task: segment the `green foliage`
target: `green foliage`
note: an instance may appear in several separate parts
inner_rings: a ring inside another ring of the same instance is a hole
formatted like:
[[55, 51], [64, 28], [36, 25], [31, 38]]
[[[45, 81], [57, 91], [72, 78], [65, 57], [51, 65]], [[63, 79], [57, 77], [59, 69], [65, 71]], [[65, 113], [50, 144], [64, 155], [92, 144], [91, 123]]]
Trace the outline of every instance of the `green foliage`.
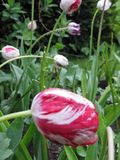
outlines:
[[9, 128], [7, 130], [7, 136], [11, 139], [10, 144], [10, 146], [9, 146], [11, 150], [13, 150], [14, 151], [18, 145], [22, 137], [22, 135], [24, 124], [22, 120], [21, 119], [18, 119], [14, 120], [13, 124], [12, 122]]
[[0, 152], [0, 160], [4, 160], [10, 156], [11, 156], [13, 152], [12, 151], [9, 146], [10, 144], [10, 140], [5, 133], [0, 132], [0, 145], [1, 143]]

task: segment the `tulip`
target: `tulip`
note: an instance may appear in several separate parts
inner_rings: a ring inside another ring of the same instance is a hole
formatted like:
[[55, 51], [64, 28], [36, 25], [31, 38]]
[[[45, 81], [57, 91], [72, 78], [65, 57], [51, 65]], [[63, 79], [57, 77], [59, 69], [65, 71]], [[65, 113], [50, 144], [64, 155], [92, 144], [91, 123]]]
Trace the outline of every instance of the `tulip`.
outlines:
[[18, 57], [19, 55], [20, 57], [20, 53], [18, 49], [10, 45], [5, 45], [7, 46], [3, 47], [1, 51], [2, 53], [3, 58], [7, 60]]
[[29, 21], [27, 28], [28, 26], [28, 29], [33, 31], [37, 29], [37, 24], [35, 20], [30, 22]]
[[105, 9], [104, 10], [104, 11], [108, 10], [111, 6], [112, 5], [111, 1], [107, 0], [99, 0], [97, 4], [97, 8], [101, 10]]
[[60, 7], [61, 9], [69, 14], [70, 14], [77, 10], [79, 7], [82, 1], [83, 0], [61, 0], [60, 5]]
[[97, 140], [98, 138], [96, 132], [98, 128], [98, 114], [97, 114], [95, 106], [90, 101], [83, 97], [72, 92], [63, 89], [55, 88], [49, 88], [39, 93], [34, 97], [31, 108], [32, 116], [35, 123], [40, 133], [42, 133], [45, 137], [54, 142], [65, 145], [70, 145], [74, 147], [80, 146], [84, 146], [94, 144]]
[[72, 22], [68, 24], [68, 32], [72, 35], [80, 35], [80, 24], [74, 23], [76, 22]]
[[69, 63], [67, 58], [65, 56], [61, 55], [56, 55], [55, 57], [54, 55], [54, 60], [56, 65], [58, 66], [67, 67]]

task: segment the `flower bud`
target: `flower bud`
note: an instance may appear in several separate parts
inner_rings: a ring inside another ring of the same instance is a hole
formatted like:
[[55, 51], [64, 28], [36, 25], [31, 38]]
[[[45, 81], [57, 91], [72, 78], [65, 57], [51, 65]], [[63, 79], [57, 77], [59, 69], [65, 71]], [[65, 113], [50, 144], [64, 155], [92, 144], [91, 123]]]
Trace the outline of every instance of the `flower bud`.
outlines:
[[83, 0], [61, 0], [60, 5], [60, 7], [61, 9], [69, 14], [70, 14], [77, 10], [79, 7], [82, 1]]
[[37, 24], [35, 20], [28, 23], [28, 29], [33, 31], [37, 29]]
[[7, 60], [18, 57], [19, 56], [20, 56], [19, 50], [16, 48], [10, 45], [5, 45], [7, 46], [3, 47], [1, 53], [2, 51], [2, 54], [3, 58]]
[[96, 132], [98, 128], [98, 115], [95, 107], [90, 101], [83, 97], [72, 92], [63, 89], [55, 88], [49, 88], [39, 93], [34, 97], [31, 108], [32, 114], [33, 119], [38, 129], [46, 138], [59, 144], [68, 145], [70, 145], [74, 147], [80, 146], [84, 146], [94, 144], [97, 140], [98, 138]]
[[56, 55], [55, 57], [54, 55], [54, 60], [57, 66], [67, 67], [69, 63], [67, 58], [65, 56], [61, 55]]
[[80, 35], [80, 24], [74, 23], [76, 22], [72, 22], [68, 24], [68, 32], [72, 35]]
[[[97, 6], [98, 9], [103, 10], [104, 7], [104, 11], [108, 10], [111, 7], [111, 4], [112, 4], [111, 1], [107, 0], [105, 1], [105, 0], [100, 0], [98, 1]], [[105, 3], [105, 4], [104, 4]], [[104, 6], [105, 5], [105, 6]]]

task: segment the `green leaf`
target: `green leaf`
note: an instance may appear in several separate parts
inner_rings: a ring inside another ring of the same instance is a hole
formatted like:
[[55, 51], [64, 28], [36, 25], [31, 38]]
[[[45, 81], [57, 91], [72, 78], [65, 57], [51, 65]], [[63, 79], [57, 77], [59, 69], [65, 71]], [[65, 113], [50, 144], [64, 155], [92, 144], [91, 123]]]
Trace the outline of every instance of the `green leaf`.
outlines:
[[118, 143], [120, 143], [120, 134], [119, 132], [116, 136], [115, 134], [115, 141], [116, 145]]
[[24, 125], [23, 120], [22, 120], [18, 118], [17, 120], [16, 118], [7, 130], [7, 135], [11, 140], [10, 145], [10, 149], [15, 150], [19, 143], [22, 137], [22, 134]]
[[64, 147], [68, 160], [78, 160], [78, 159], [72, 148], [70, 146], [66, 146]]
[[15, 1], [16, 0], [7, 0], [9, 5], [12, 6], [14, 5]]
[[115, 53], [113, 54], [119, 63], [120, 63], [120, 57], [116, 54]]
[[114, 121], [115, 123], [115, 119], [116, 121], [119, 116], [120, 118], [120, 105], [119, 104], [115, 106], [113, 105], [111, 105], [107, 106], [105, 112], [106, 110], [105, 121], [107, 126], [111, 125]]
[[79, 156], [84, 157], [86, 156], [86, 149], [83, 147], [80, 146], [76, 148], [76, 151]]
[[20, 142], [20, 143], [15, 152], [15, 156], [17, 159], [18, 160], [32, 160], [32, 158], [29, 152], [29, 151], [23, 142]]
[[11, 149], [9, 149], [10, 140], [6, 135], [5, 133], [1, 133], [0, 131], [0, 160], [4, 160], [10, 156], [11, 154], [12, 156], [12, 152], [13, 153]]
[[110, 86], [107, 86], [101, 96], [99, 100], [100, 101], [98, 101], [101, 106], [104, 106], [107, 100], [110, 95]]
[[66, 160], [66, 154], [64, 150], [63, 149], [59, 155], [58, 160]]
[[82, 94], [85, 98], [86, 97], [87, 91], [87, 84], [86, 86], [87, 82], [87, 79], [85, 70], [82, 70], [82, 80], [81, 80]]
[[89, 146], [87, 150], [87, 152], [86, 155], [87, 153], [85, 160], [97, 160], [97, 144], [94, 145], [90, 146]]
[[5, 72], [1, 71], [0, 72], [0, 83], [7, 81], [11, 81], [12, 77], [11, 74], [6, 74]]

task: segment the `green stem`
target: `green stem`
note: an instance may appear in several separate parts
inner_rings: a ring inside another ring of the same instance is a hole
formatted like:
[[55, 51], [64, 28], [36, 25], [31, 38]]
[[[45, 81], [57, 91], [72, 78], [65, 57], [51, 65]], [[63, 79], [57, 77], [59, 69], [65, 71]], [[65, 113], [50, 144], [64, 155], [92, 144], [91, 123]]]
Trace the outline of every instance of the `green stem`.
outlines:
[[52, 31], [51, 32], [51, 36], [50, 36], [46, 51], [45, 52], [43, 56], [42, 63], [41, 62], [41, 67], [40, 76], [41, 74], [40, 81], [40, 87], [41, 89], [45, 89], [46, 79], [47, 65], [46, 57], [48, 56], [49, 51], [52, 40], [54, 33], [54, 32], [67, 29], [67, 27], [61, 28], [59, 29], [61, 30], [57, 30], [56, 28], [59, 22], [63, 15], [63, 13], [62, 13], [57, 20], [54, 26]]
[[[1, 68], [7, 64], [13, 61], [18, 59], [29, 58], [42, 58], [42, 56], [36, 55], [24, 55], [26, 56], [21, 56], [14, 58], [8, 60], [4, 62], [0, 65], [0, 69]], [[47, 58], [52, 60], [54, 58], [47, 57]]]
[[27, 111], [22, 111], [8, 114], [6, 115], [2, 115], [4, 116], [0, 117], [0, 122], [2, 122], [6, 120], [14, 119], [15, 118], [22, 117], [31, 116], [32, 114], [31, 115], [31, 110], [25, 110]]
[[[53, 36], [57, 26], [61, 18], [63, 17], [64, 13], [63, 11], [57, 20], [54, 26], [52, 31], [53, 31], [51, 34], [51, 35], [49, 39], [48, 46], [47, 47], [46, 54], [47, 56], [50, 48], [50, 47]], [[66, 26], [65, 28], [67, 29]]]
[[92, 55], [92, 51], [93, 41], [93, 32], [95, 19], [97, 14], [99, 10], [97, 9], [94, 14], [91, 24], [91, 28], [90, 39], [90, 57]]
[[28, 54], [28, 51], [29, 53], [31, 49], [43, 38], [48, 35], [49, 35], [54, 32], [59, 32], [64, 30], [68, 28], [66, 27], [62, 27], [64, 28], [59, 28], [48, 32], [42, 35], [37, 39], [36, 40], [30, 47], [27, 52], [26, 54]]
[[[94, 86], [96, 86], [97, 82], [97, 77], [98, 65], [99, 51], [101, 38], [102, 28], [104, 13], [104, 6], [103, 9], [100, 21], [99, 29], [98, 33], [97, 48], [97, 53], [96, 53], [94, 62], [93, 67], [94, 65], [93, 72], [93, 77], [92, 81], [93, 83], [91, 91], [91, 96], [90, 98], [93, 102], [95, 99], [94, 94], [95, 96], [94, 91]], [[105, 4], [106, 0], [105, 0], [104, 5], [105, 7]]]

